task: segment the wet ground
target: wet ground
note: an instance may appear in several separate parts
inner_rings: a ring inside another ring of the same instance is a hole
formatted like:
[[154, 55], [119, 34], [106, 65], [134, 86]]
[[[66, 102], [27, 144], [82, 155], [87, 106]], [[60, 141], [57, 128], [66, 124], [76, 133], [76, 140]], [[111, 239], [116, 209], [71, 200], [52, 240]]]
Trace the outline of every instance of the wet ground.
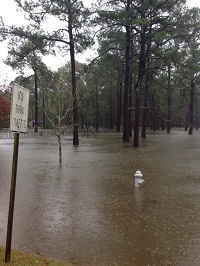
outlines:
[[[12, 248], [68, 261], [81, 265], [98, 266], [105, 266], [109, 265], [118, 266], [165, 266], [169, 265], [182, 266], [200, 266], [200, 132], [194, 132], [194, 136], [189, 136], [183, 130], [172, 130], [171, 135], [164, 132], [149, 133], [147, 140], [141, 140], [139, 148], [133, 148], [131, 143], [122, 143], [120, 134], [99, 134], [97, 138], [80, 138], [80, 147], [73, 147], [71, 137], [63, 137], [63, 164], [61, 168], [58, 163], [57, 142], [55, 137], [20, 139], [19, 159], [17, 181], [13, 233]], [[0, 140], [0, 244], [5, 245], [12, 159], [13, 139]], [[145, 186], [141, 188], [134, 188], [134, 172], [139, 169], [144, 173]]]

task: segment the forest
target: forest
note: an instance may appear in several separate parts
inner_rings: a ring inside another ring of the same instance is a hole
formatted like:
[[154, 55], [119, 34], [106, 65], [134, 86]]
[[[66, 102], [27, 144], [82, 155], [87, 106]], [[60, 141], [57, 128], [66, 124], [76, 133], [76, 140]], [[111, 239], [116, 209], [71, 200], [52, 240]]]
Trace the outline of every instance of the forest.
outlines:
[[[81, 128], [92, 128], [97, 131], [104, 127], [122, 133], [122, 141], [128, 143], [132, 137], [134, 147], [138, 147], [140, 138], [146, 138], [146, 132], [148, 128], [154, 131], [158, 129], [166, 130], [169, 134], [172, 127], [181, 127], [192, 136], [193, 130], [199, 128], [200, 112], [199, 108], [200, 94], [199, 88], [200, 60], [200, 8], [187, 9], [185, 0], [117, 0], [113, 1], [103, 0], [93, 1], [90, 7], [85, 7], [82, 0], [56, 0], [52, 1], [22, 0], [14, 0], [21, 11], [25, 14], [27, 23], [20, 27], [5, 25], [1, 18], [0, 25], [0, 33], [1, 41], [8, 41], [8, 56], [5, 63], [14, 69], [18, 70], [20, 74], [13, 82], [30, 89], [29, 120], [37, 133], [39, 127], [46, 128], [54, 128], [59, 136], [63, 127], [70, 126], [73, 132], [73, 145], [79, 145], [79, 132]], [[0, 128], [8, 126], [10, 98], [7, 91], [1, 89], [0, 98]], [[55, 70], [45, 64], [43, 58], [48, 55], [70, 57], [69, 62]], [[84, 63], [77, 62], [78, 54], [89, 49], [96, 49], [96, 56]], [[24, 75], [24, 67], [29, 67], [33, 74], [29, 76]], [[54, 29], [47, 27], [48, 21], [54, 19]], [[8, 106], [5, 112], [4, 106]]]

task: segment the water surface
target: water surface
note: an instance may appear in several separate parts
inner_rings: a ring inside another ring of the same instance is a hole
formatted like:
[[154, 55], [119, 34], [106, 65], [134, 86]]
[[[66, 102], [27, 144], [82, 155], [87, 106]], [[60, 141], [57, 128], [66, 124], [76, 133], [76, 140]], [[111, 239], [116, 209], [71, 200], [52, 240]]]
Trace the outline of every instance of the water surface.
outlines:
[[[200, 133], [195, 131], [193, 136], [189, 136], [183, 130], [172, 130], [171, 135], [164, 132], [150, 133], [146, 140], [141, 140], [139, 148], [133, 148], [131, 143], [122, 143], [120, 134], [100, 134], [95, 138], [80, 138], [80, 147], [72, 147], [72, 138], [64, 135], [63, 142], [63, 163], [61, 168], [58, 163], [58, 150], [56, 137], [47, 137], [20, 139], [19, 157], [14, 218], [12, 248], [69, 261], [75, 264], [93, 266], [119, 265], [138, 266], [165, 266], [170, 265], [179, 266], [200, 266], [200, 216], [199, 212], [200, 198]], [[13, 139], [0, 140], [0, 244], [5, 245], [12, 159]], [[144, 173], [145, 184], [144, 188], [134, 188], [134, 172], [139, 169]]]

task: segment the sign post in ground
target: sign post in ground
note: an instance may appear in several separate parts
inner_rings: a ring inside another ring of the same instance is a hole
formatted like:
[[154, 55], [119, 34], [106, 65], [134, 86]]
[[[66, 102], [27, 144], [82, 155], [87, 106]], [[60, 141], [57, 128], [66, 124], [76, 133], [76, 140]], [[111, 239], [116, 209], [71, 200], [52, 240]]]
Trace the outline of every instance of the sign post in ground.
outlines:
[[11, 252], [12, 229], [13, 225], [14, 204], [15, 198], [16, 183], [17, 171], [18, 160], [19, 140], [19, 134], [22, 133], [26, 133], [27, 131], [28, 118], [29, 96], [29, 90], [16, 84], [14, 84], [12, 91], [12, 102], [10, 118], [10, 128], [12, 132], [15, 132], [14, 139], [13, 158], [12, 171], [11, 180], [10, 197], [8, 217], [7, 232], [6, 246], [5, 257], [5, 263], [10, 262]]

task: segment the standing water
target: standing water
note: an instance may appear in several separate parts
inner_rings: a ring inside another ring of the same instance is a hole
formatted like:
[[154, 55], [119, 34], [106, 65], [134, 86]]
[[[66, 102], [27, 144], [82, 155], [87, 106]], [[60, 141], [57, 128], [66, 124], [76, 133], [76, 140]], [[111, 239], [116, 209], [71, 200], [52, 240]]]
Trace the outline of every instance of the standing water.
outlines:
[[[200, 198], [200, 133], [196, 131], [192, 137], [182, 130], [174, 130], [169, 134], [158, 132], [149, 134], [146, 140], [141, 140], [139, 148], [133, 148], [131, 143], [122, 143], [121, 134], [100, 134], [95, 138], [80, 138], [80, 147], [73, 147], [71, 137], [64, 136], [63, 141], [63, 164], [59, 167], [57, 139], [53, 137], [44, 137], [20, 140], [15, 208], [13, 229], [12, 248], [55, 258], [81, 265], [99, 266], [113, 265], [126, 266], [163, 266], [172, 265], [179, 266], [200, 266], [200, 216], [199, 212]], [[7, 139], [0, 139], [0, 244], [5, 245], [6, 240], [7, 220], [12, 162], [13, 140]], [[145, 182], [143, 187], [135, 188], [134, 183], [134, 172], [139, 169], [143, 173]]]

